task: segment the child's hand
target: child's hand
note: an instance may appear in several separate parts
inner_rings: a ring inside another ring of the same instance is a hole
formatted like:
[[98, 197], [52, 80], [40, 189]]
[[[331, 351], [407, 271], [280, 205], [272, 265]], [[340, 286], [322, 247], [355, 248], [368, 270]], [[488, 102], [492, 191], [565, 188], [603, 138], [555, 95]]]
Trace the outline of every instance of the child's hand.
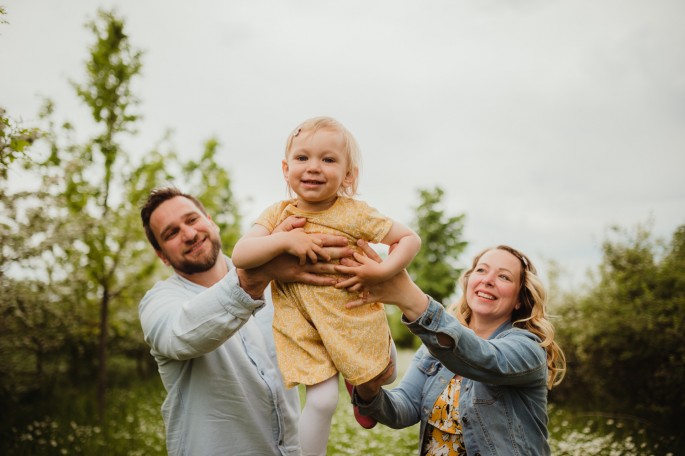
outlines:
[[338, 288], [345, 288], [352, 292], [356, 292], [382, 282], [390, 278], [388, 272], [382, 262], [356, 253], [354, 257], [356, 261], [354, 267], [345, 267], [343, 273], [349, 276], [337, 285]]
[[321, 258], [329, 262], [330, 258], [322, 246], [323, 242], [319, 236], [311, 236], [305, 232], [301, 227], [281, 234], [287, 236], [285, 248], [286, 253], [298, 257], [300, 265], [304, 265], [308, 258], [312, 263], [316, 263]]

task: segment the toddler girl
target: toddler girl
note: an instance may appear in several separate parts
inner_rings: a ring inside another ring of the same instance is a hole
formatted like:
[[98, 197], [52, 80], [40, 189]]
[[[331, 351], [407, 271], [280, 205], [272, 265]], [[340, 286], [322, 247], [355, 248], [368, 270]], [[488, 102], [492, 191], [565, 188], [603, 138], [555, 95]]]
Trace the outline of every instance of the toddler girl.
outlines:
[[[235, 246], [232, 256], [234, 266], [247, 269], [259, 266], [281, 254], [288, 253], [299, 257], [301, 263], [318, 261], [323, 253], [317, 239], [305, 233], [322, 233], [346, 236], [351, 247], [360, 252], [356, 244], [358, 239], [394, 246], [383, 263], [372, 262], [357, 277], [358, 283], [351, 289], [358, 291], [369, 285], [386, 280], [407, 267], [420, 248], [421, 240], [412, 230], [384, 216], [364, 202], [351, 198], [356, 194], [360, 155], [356, 140], [344, 126], [332, 118], [318, 116], [299, 125], [287, 139], [282, 169], [290, 194], [295, 193], [295, 198], [277, 203], [266, 209], [250, 230]], [[344, 304], [358, 298], [347, 290], [294, 283], [272, 283], [274, 310], [273, 329], [278, 361], [286, 386], [306, 385], [306, 400], [300, 421], [300, 439], [303, 455], [325, 454], [332, 416], [338, 401], [338, 371], [342, 374], [348, 388], [369, 381], [384, 371], [395, 352], [383, 305], [376, 303], [347, 310]], [[303, 228], [285, 232], [271, 233], [288, 216], [304, 217], [307, 221]], [[376, 421], [364, 422], [367, 417], [354, 414], [363, 427], [373, 427]]]

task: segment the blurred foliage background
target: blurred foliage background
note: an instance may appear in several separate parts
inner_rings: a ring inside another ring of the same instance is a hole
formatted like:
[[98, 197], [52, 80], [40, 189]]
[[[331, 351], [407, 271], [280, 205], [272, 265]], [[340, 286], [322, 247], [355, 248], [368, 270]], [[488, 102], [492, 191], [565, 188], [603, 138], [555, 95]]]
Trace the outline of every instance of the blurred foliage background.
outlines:
[[[65, 454], [63, 441], [72, 443], [68, 453], [93, 454], [84, 442], [122, 441], [111, 454], [163, 454], [162, 423], [158, 408], [163, 394], [155, 365], [142, 338], [137, 313], [138, 300], [155, 281], [167, 275], [145, 239], [139, 220], [139, 206], [152, 188], [171, 183], [198, 196], [221, 228], [224, 251], [229, 254], [240, 233], [241, 213], [232, 192], [229, 172], [217, 164], [218, 140], [209, 137], [199, 148], [197, 161], [180, 161], [167, 137], [136, 162], [123, 145], [127, 136], [135, 135], [140, 106], [131, 84], [141, 73], [144, 58], [127, 37], [124, 22], [113, 13], [102, 10], [88, 26], [94, 33], [82, 79], [71, 83], [75, 94], [89, 111], [98, 134], [84, 139], [73, 123], [58, 118], [55, 104], [45, 99], [39, 125], [24, 126], [0, 106], [0, 411], [0, 454]], [[568, 358], [568, 372], [564, 383], [549, 394], [552, 406], [577, 413], [632, 421], [660, 436], [646, 454], [664, 454], [683, 449], [685, 419], [685, 225], [678, 228], [669, 239], [653, 239], [648, 222], [636, 227], [611, 227], [602, 246], [603, 260], [578, 290], [562, 290], [555, 281], [564, 270], [551, 263], [548, 283], [558, 339]], [[465, 214], [448, 214], [442, 203], [442, 188], [418, 189], [413, 226], [423, 239], [423, 247], [409, 271], [423, 290], [445, 304], [454, 296], [461, 256], [467, 244], [462, 237]], [[389, 307], [388, 316], [397, 346], [412, 351], [420, 342], [400, 323], [400, 314]], [[142, 434], [121, 437], [122, 423]], [[4, 9], [0, 8], [0, 26], [5, 26]], [[142, 407], [141, 397], [154, 399]], [[12, 179], [20, 170], [21, 182]], [[41, 434], [45, 445], [36, 446]], [[144, 432], [151, 421], [153, 430]]]

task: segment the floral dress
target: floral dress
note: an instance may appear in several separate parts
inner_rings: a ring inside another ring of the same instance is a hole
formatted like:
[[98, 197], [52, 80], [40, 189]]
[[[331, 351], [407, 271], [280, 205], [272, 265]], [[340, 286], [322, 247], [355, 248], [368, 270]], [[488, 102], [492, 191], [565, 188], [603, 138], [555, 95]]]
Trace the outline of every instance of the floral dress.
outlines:
[[422, 454], [428, 456], [466, 456], [466, 451], [464, 445], [458, 406], [461, 384], [461, 376], [455, 376], [436, 400], [431, 415], [428, 420], [422, 448]]
[[[383, 303], [377, 302], [350, 309], [346, 308], [344, 304], [358, 298], [358, 294], [330, 286], [316, 286], [297, 282], [293, 283], [274, 282], [271, 287], [274, 309], [273, 331], [278, 362], [287, 388], [291, 388], [299, 384], [310, 385], [317, 384], [340, 372], [349, 383], [356, 385], [369, 381], [382, 372], [389, 364], [392, 340]], [[303, 228], [306, 233], [332, 234], [346, 237], [349, 245], [357, 252], [364, 253], [356, 245], [357, 239], [364, 239], [371, 243], [380, 243], [392, 227], [393, 221], [362, 201], [339, 196], [334, 205], [325, 211], [309, 212], [298, 208], [296, 200], [281, 201], [266, 209], [255, 223], [264, 226], [270, 233], [291, 214], [306, 218], [307, 222]]]

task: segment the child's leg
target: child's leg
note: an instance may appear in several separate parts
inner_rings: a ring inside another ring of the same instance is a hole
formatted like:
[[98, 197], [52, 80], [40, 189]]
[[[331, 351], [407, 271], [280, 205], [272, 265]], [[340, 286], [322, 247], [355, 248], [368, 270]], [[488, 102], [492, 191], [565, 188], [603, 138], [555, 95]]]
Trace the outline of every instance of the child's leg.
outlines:
[[299, 424], [300, 443], [303, 456], [325, 456], [328, 439], [330, 433], [331, 421], [337, 405], [338, 399], [339, 383], [338, 374], [316, 385], [306, 386], [306, 397]]

